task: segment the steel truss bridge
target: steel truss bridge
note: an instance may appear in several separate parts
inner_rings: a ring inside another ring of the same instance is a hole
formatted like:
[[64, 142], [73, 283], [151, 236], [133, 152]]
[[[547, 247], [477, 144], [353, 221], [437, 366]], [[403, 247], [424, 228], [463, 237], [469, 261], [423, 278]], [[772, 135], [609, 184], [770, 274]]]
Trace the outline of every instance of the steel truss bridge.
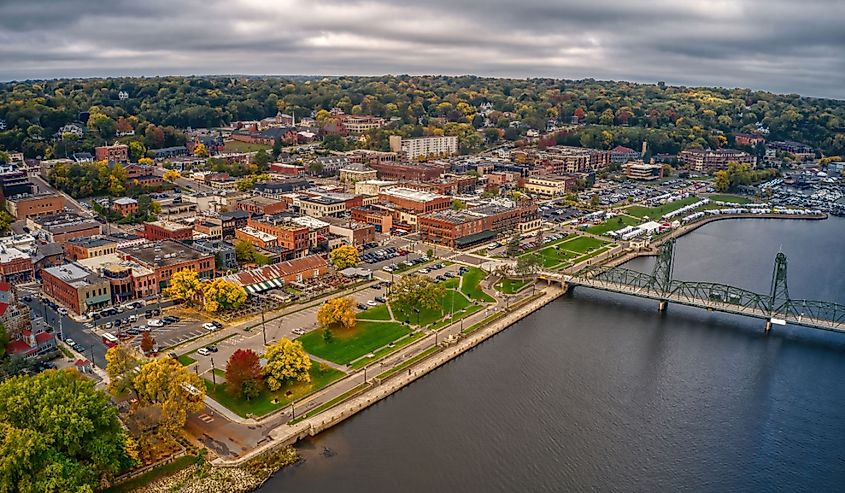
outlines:
[[824, 330], [845, 332], [845, 305], [830, 302], [790, 298], [787, 282], [787, 256], [781, 252], [776, 255], [770, 290], [768, 294], [759, 294], [742, 288], [720, 283], [676, 280], [672, 278], [675, 240], [671, 239], [663, 243], [659, 251], [656, 263], [651, 273], [644, 273], [620, 267], [590, 266], [572, 275], [543, 271], [537, 276], [549, 282], [558, 282], [568, 287], [583, 286], [606, 291], [642, 297], [659, 301], [660, 311], [665, 310], [669, 303], [673, 303], [765, 319], [767, 332], [775, 325], [795, 324]]

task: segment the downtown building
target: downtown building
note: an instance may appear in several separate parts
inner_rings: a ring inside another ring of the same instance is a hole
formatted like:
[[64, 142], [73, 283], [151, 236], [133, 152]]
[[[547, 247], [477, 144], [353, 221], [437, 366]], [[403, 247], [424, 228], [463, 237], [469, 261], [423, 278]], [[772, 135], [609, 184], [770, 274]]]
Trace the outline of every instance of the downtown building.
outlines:
[[454, 155], [458, 153], [458, 136], [439, 136], [412, 138], [404, 138], [394, 135], [389, 138], [390, 147], [392, 152], [400, 153], [404, 154], [406, 158], [411, 160], [432, 157], [442, 157]]
[[508, 207], [495, 204], [488, 204], [459, 211], [445, 210], [419, 216], [417, 220], [421, 240], [458, 249], [471, 247], [490, 240], [500, 235], [527, 232], [541, 227], [542, 220], [535, 205]]

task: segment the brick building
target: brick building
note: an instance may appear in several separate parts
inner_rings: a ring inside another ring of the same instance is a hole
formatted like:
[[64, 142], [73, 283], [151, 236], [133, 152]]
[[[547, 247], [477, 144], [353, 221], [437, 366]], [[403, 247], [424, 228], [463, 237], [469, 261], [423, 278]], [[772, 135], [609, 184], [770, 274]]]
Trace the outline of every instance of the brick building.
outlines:
[[111, 209], [125, 216], [131, 214], [137, 213], [139, 209], [138, 201], [134, 199], [127, 197], [123, 197], [116, 199], [112, 202]]
[[390, 210], [374, 206], [365, 206], [352, 209], [351, 212], [352, 221], [373, 225], [376, 232], [387, 234], [393, 229], [393, 215]]
[[417, 220], [421, 240], [448, 246], [452, 248], [465, 248], [490, 240], [501, 234], [530, 231], [541, 226], [541, 220], [535, 205], [510, 208], [490, 204], [460, 211], [446, 210], [418, 216]]
[[382, 180], [389, 180], [418, 182], [433, 181], [438, 180], [440, 176], [446, 172], [446, 166], [440, 166], [421, 164], [378, 163], [373, 163], [369, 165], [378, 172], [378, 178]]
[[286, 261], [237, 273], [226, 277], [226, 279], [237, 283], [246, 289], [249, 294], [253, 294], [271, 289], [278, 288], [290, 283], [302, 283], [322, 277], [328, 272], [328, 265], [325, 259], [317, 255], [313, 255], [305, 257]]
[[39, 230], [47, 242], [62, 244], [69, 240], [76, 238], [88, 237], [101, 234], [102, 230], [102, 225], [96, 220], [78, 215], [74, 213], [63, 213], [59, 214], [48, 215], [27, 219], [27, 226], [33, 231]]
[[44, 192], [37, 194], [25, 194], [13, 196], [6, 199], [6, 207], [9, 213], [18, 220], [24, 220], [31, 217], [37, 217], [54, 214], [58, 214], [64, 211], [64, 198], [58, 194]]
[[195, 271], [201, 279], [212, 279], [215, 274], [215, 258], [213, 254], [201, 252], [183, 243], [169, 240], [165, 240], [118, 250], [118, 253], [128, 260], [133, 260], [154, 272], [155, 281], [160, 289], [164, 289], [174, 273], [186, 269]]
[[42, 271], [42, 292], [77, 314], [84, 314], [93, 309], [97, 309], [108, 305], [111, 300], [110, 284], [106, 279], [76, 263], [70, 263], [47, 268]]
[[287, 204], [284, 200], [268, 198], [260, 196], [253, 196], [239, 200], [238, 201], [236, 206], [238, 210], [241, 210], [253, 214], [257, 214], [261, 215], [268, 214], [274, 214], [285, 211], [287, 208]]
[[6, 248], [4, 247], [0, 249], [0, 282], [10, 282], [14, 283], [27, 282], [34, 279], [34, 272], [32, 259], [30, 255], [16, 248]]
[[106, 161], [112, 163], [129, 163], [129, 148], [127, 145], [119, 144], [115, 144], [110, 146], [101, 146], [95, 147], [95, 159], [98, 161]]
[[152, 222], [144, 223], [144, 236], [148, 241], [171, 240], [190, 241], [193, 237], [193, 227], [170, 221], [156, 221]]
[[277, 238], [277, 247], [281, 248], [289, 252], [295, 257], [303, 256], [307, 253], [309, 245], [309, 229], [304, 226], [291, 222], [289, 217], [281, 215], [273, 215], [254, 218], [250, 218], [247, 222], [247, 226], [273, 236]]

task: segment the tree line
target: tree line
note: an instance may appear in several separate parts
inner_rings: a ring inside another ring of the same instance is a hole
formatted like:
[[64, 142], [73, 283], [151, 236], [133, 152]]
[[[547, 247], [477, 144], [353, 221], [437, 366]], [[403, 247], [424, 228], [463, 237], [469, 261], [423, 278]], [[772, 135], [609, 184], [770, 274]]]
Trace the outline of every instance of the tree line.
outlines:
[[[770, 139], [803, 141], [828, 154], [845, 153], [845, 102], [744, 89], [701, 88], [593, 80], [525, 79], [431, 76], [336, 77], [286, 79], [282, 78], [176, 77], [149, 78], [69, 79], [0, 83], [0, 120], [6, 121], [6, 130], [0, 131], [0, 149], [23, 151], [28, 156], [60, 157], [79, 147], [85, 148], [114, 139], [139, 142], [150, 148], [181, 144], [186, 139], [181, 129], [219, 126], [237, 120], [261, 119], [281, 111], [303, 117], [337, 107], [348, 113], [375, 115], [392, 120], [390, 131], [409, 136], [435, 134], [460, 135], [464, 152], [472, 151], [482, 139], [475, 130], [487, 126], [482, 137], [489, 141], [501, 138], [517, 139], [526, 129], [544, 130], [550, 121], [561, 125], [575, 121], [588, 125], [582, 145], [604, 147], [648, 141], [654, 152], [674, 152], [682, 148], [733, 145], [732, 133], [764, 128]], [[87, 114], [87, 132], [82, 138], [55, 136], [60, 127]], [[370, 131], [363, 146], [385, 149], [386, 131]], [[341, 147], [347, 145], [333, 137], [331, 145]], [[129, 99], [119, 100], [118, 92], [127, 91]], [[510, 125], [518, 120], [519, 129]]]

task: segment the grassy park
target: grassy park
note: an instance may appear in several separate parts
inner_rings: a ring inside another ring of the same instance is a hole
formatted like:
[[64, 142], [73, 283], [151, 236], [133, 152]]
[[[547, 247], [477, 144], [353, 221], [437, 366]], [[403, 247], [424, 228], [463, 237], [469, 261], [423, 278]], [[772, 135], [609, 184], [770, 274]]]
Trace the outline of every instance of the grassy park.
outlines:
[[618, 230], [628, 226], [634, 226], [641, 223], [640, 219], [625, 215], [620, 215], [613, 217], [602, 223], [586, 228], [586, 232], [597, 235], [603, 235], [609, 232]]
[[701, 199], [695, 196], [691, 196], [686, 198], [672, 202], [653, 207], [646, 207], [637, 205], [629, 207], [625, 210], [627, 214], [639, 218], [647, 217], [651, 219], [657, 219], [668, 213], [694, 203]]
[[293, 382], [274, 392], [264, 389], [259, 396], [251, 400], [245, 400], [239, 397], [234, 397], [226, 391], [224, 378], [217, 377], [217, 385], [204, 376], [204, 380], [206, 385], [207, 395], [237, 414], [242, 417], [247, 417], [248, 415], [263, 416], [290, 403], [322, 388], [344, 376], [343, 372], [329, 367], [323, 366], [316, 362], [312, 362], [310, 373], [311, 377], [311, 382]]
[[391, 320], [391, 316], [389, 312], [386, 304], [380, 304], [373, 307], [369, 307], [365, 310], [358, 312], [355, 317], [360, 320], [366, 320], [389, 321]]
[[480, 286], [481, 281], [485, 278], [486, 275], [484, 271], [476, 267], [471, 267], [469, 271], [463, 274], [463, 279], [461, 283], [461, 292], [475, 300], [489, 302], [495, 301], [490, 296], [483, 292]]
[[240, 141], [229, 141], [224, 144], [224, 152], [253, 152], [261, 150], [270, 150], [272, 146], [262, 144], [242, 142]]
[[714, 194], [707, 197], [712, 201], [716, 201], [744, 205], [752, 202], [752, 200], [748, 197], [730, 194]]
[[501, 292], [507, 294], [515, 294], [526, 285], [529, 283], [529, 279], [514, 279], [506, 278], [499, 281], [496, 285], [497, 289]]
[[573, 262], [582, 257], [585, 259], [588, 258], [585, 254], [592, 254], [599, 249], [606, 245], [608, 242], [595, 238], [584, 236], [577, 236], [558, 243], [554, 243], [540, 250], [539, 254], [542, 260], [544, 268], [553, 268], [565, 263]]
[[338, 329], [332, 330], [333, 339], [327, 343], [324, 338], [322, 329], [317, 329], [307, 333], [298, 338], [307, 352], [316, 356], [342, 365], [347, 364], [398, 339], [409, 332], [408, 328], [396, 322], [359, 321], [354, 329]]

